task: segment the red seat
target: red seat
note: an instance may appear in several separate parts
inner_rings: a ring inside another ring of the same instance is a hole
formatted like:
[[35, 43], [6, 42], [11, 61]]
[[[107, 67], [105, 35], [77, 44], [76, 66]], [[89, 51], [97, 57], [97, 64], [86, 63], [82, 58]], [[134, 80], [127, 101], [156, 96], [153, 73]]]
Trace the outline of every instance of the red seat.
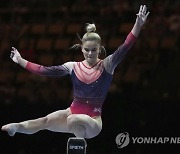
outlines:
[[81, 31], [81, 25], [77, 23], [72, 23], [74, 24], [69, 24], [67, 27], [67, 33], [70, 34], [75, 34]]
[[122, 23], [124, 24], [120, 24], [119, 27], [119, 32], [121, 33], [128, 34], [131, 30], [133, 27], [133, 23]]
[[44, 39], [39, 39], [37, 42], [37, 50], [51, 50], [52, 44], [52, 39], [46, 39], [42, 38]]
[[60, 23], [62, 24], [53, 24], [48, 27], [48, 34], [57, 35], [62, 34], [64, 31], [64, 24]]
[[33, 25], [32, 25], [31, 29], [31, 33], [37, 35], [41, 35], [45, 34], [46, 26], [45, 24], [35, 24]]
[[54, 56], [50, 54], [44, 54], [40, 56], [39, 60], [40, 64], [48, 66], [52, 65], [54, 60]]
[[55, 46], [53, 47], [57, 50], [62, 50], [60, 49], [64, 50], [68, 50], [70, 47], [70, 39], [66, 38], [60, 38], [55, 41]]
[[116, 38], [112, 37], [114, 38], [110, 38], [110, 40], [108, 42], [108, 48], [113, 49], [117, 49], [122, 43], [122, 39], [118, 38], [120, 37]]
[[164, 37], [161, 44], [161, 48], [173, 48], [174, 47], [176, 43], [176, 39], [172, 37]]

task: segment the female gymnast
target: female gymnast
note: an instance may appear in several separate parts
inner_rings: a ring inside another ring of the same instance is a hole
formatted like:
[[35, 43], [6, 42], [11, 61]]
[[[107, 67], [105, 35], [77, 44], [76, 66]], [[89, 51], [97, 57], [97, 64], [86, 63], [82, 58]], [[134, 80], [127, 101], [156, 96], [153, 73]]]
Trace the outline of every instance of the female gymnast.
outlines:
[[73, 133], [76, 137], [87, 138], [92, 138], [98, 135], [101, 131], [102, 127], [101, 112], [102, 106], [106, 96], [109, 87], [111, 83], [114, 71], [117, 65], [122, 61], [125, 56], [127, 52], [131, 47], [138, 36], [142, 26], [145, 22], [150, 12], [146, 13], [147, 9], [146, 5], [141, 5], [139, 11], [137, 15], [136, 21], [131, 31], [126, 38], [125, 42], [121, 45], [118, 48], [114, 53], [108, 56], [102, 60], [98, 57], [101, 52], [105, 49], [101, 44], [101, 38], [96, 32], [95, 34], [96, 28], [94, 24], [88, 24], [86, 28], [87, 31], [81, 40], [82, 44], [76, 45], [76, 47], [80, 46], [85, 59], [80, 62], [68, 62], [61, 65], [48, 67], [36, 64], [23, 59], [19, 53], [16, 48], [12, 47], [12, 50], [10, 56], [13, 61], [29, 71], [35, 73], [39, 75], [50, 76], [57, 76], [70, 75], [72, 80], [73, 85], [74, 97], [73, 101], [69, 108], [62, 110], [57, 111], [47, 115], [47, 116], [32, 120], [30, 120], [18, 123], [11, 123], [3, 126], [1, 131], [7, 131], [10, 136], [14, 136], [16, 132], [19, 133], [32, 134], [44, 129], [52, 131], [57, 132]]

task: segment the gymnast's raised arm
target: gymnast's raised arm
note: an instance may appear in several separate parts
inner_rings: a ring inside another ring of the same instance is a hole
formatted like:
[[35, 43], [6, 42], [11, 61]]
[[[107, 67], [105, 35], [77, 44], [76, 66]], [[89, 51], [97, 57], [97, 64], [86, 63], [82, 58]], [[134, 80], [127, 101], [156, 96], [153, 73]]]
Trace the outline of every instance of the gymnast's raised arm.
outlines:
[[104, 64], [105, 68], [108, 73], [113, 74], [114, 72], [115, 67], [124, 59], [124, 57], [129, 49], [130, 49], [133, 44], [138, 36], [142, 26], [145, 22], [150, 12], [147, 12], [146, 14], [147, 9], [146, 5], [141, 5], [139, 11], [139, 13], [135, 15], [137, 15], [136, 21], [131, 31], [126, 38], [123, 44], [119, 46], [117, 50], [115, 52], [104, 59]]
[[12, 47], [12, 51], [11, 52], [10, 57], [13, 61], [29, 71], [36, 74], [46, 76], [63, 76], [69, 74], [71, 74], [72, 68], [74, 62], [69, 62], [62, 64], [64, 65], [53, 66], [49, 66], [49, 67], [33, 63], [26, 60], [22, 58], [20, 54], [17, 50], [16, 48]]

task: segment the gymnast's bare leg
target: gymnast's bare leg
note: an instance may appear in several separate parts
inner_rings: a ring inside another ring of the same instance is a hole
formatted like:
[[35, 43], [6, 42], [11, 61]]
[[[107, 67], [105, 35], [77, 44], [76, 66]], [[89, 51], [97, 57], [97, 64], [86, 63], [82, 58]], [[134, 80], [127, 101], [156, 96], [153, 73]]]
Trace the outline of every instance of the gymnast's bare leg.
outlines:
[[40, 118], [32, 120], [30, 120], [18, 123], [12, 123], [5, 125], [1, 128], [3, 131], [7, 131], [10, 136], [14, 136], [16, 132], [17, 133], [32, 134], [37, 132], [41, 130], [49, 130], [55, 132], [73, 133], [76, 137], [89, 138], [91, 138], [99, 134], [102, 128], [102, 122], [100, 117], [95, 118], [91, 118], [90, 116], [82, 114], [71, 114], [71, 112], [69, 108], [65, 110], [60, 110], [47, 115], [47, 116]]

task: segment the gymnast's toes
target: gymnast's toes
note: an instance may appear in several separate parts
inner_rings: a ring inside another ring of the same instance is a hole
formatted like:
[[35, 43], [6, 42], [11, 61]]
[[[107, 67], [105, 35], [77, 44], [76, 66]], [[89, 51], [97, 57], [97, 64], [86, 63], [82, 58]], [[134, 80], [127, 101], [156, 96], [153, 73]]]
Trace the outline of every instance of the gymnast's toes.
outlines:
[[13, 124], [8, 124], [4, 126], [2, 126], [1, 130], [3, 131], [7, 131], [10, 136], [14, 136], [16, 132], [17, 128], [16, 128], [15, 124], [11, 123]]

